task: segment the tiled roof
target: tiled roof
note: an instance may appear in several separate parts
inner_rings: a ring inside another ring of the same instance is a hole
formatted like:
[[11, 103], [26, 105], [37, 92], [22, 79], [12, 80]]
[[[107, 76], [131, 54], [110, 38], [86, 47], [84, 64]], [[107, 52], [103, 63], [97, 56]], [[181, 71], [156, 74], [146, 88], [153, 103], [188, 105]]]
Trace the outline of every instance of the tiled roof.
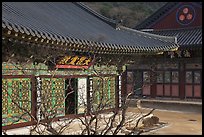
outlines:
[[119, 30], [114, 28], [110, 23], [114, 24], [114, 21], [107, 19], [79, 3], [64, 2], [2, 2], [2, 23], [3, 35], [10, 37], [21, 39], [34, 42], [38, 42], [44, 44], [51, 44], [64, 47], [69, 48], [74, 51], [101, 53], [110, 54], [124, 54], [147, 53], [145, 52], [151, 53], [163, 51], [167, 51], [178, 47], [174, 40], [174, 37], [165, 37], [159, 36], [137, 31], [134, 32], [134, 34], [129, 31]]
[[164, 36], [176, 36], [177, 38], [177, 43], [178, 43], [180, 47], [187, 47], [191, 46], [198, 47], [202, 46], [202, 27], [195, 27], [193, 28], [177, 29], [161, 30], [149, 31], [147, 32], [151, 33]]

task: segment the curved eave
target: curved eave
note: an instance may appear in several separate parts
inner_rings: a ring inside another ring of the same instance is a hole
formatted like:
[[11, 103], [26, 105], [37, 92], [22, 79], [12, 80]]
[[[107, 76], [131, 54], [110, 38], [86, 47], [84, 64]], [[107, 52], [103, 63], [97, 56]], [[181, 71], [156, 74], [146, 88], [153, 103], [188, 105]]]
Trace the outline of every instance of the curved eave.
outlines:
[[161, 41], [168, 42], [175, 42], [175, 38], [177, 37], [173, 36], [167, 36], [157, 35], [155, 34], [142, 31], [139, 31], [134, 29], [128, 28], [124, 26], [119, 26], [120, 30], [128, 31], [128, 32], [140, 34], [146, 37], [157, 39]]
[[133, 55], [138, 54], [136, 55], [151, 54], [156, 54], [161, 52], [170, 50], [179, 46], [173, 43], [169, 43], [169, 46], [163, 47], [144, 47], [125, 45], [114, 44], [97, 42], [68, 37], [52, 34], [35, 30], [33, 30], [27, 27], [23, 27], [16, 24], [8, 23], [10, 22], [4, 21], [2, 18], [2, 23], [3, 37], [7, 37], [11, 39], [15, 39], [21, 41], [25, 41], [23, 42], [30, 43], [44, 46], [48, 46], [50, 45], [56, 48], [57, 49], [68, 50], [78, 52], [88, 52], [100, 54], [118, 54], [129, 55]]

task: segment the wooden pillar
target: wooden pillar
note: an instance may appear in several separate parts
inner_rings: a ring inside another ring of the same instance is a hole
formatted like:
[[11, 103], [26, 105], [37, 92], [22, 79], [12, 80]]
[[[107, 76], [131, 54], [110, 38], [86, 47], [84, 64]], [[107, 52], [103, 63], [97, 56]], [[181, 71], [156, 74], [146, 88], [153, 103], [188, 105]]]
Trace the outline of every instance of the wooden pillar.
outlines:
[[[88, 75], [87, 80], [87, 113], [89, 114], [91, 110], [91, 106], [90, 101], [91, 100], [90, 97], [90, 88], [91, 90], [90, 85], [91, 87], [90, 82], [90, 77]], [[92, 88], [92, 90], [93, 90], [93, 89]]]
[[157, 79], [156, 70], [156, 65], [152, 65], [151, 67], [150, 76], [151, 87], [150, 88], [150, 94], [151, 98], [155, 98], [156, 96], [156, 83]]
[[115, 106], [117, 112], [119, 109], [119, 76], [116, 76], [115, 79]]
[[123, 73], [122, 71], [121, 78], [121, 98], [125, 98], [127, 95], [127, 71], [126, 69]]
[[[127, 72], [125, 67], [125, 72], [123, 69], [121, 64], [120, 63], [117, 67], [117, 71], [118, 73], [121, 77], [121, 82], [120, 80], [121, 84], [121, 94], [119, 98], [119, 89], [118, 90], [118, 96], [117, 94], [118, 98], [118, 106], [119, 107], [121, 106], [119, 104], [122, 103], [124, 102], [122, 102], [124, 98], [125, 98], [127, 94], [126, 89], [126, 85], [127, 81], [126, 83]], [[117, 87], [119, 88], [119, 87], [119, 76], [117, 76], [118, 82], [117, 81], [118, 85]]]
[[179, 93], [180, 99], [185, 99], [185, 63], [184, 62], [180, 62], [179, 65], [179, 91], [180, 95]]
[[[36, 84], [36, 80], [35, 76], [32, 76], [31, 79], [31, 111], [32, 117], [33, 115], [36, 119], [37, 117], [37, 113], [36, 115], [37, 111], [37, 97], [36, 93], [37, 95]], [[31, 118], [32, 121], [35, 119]]]

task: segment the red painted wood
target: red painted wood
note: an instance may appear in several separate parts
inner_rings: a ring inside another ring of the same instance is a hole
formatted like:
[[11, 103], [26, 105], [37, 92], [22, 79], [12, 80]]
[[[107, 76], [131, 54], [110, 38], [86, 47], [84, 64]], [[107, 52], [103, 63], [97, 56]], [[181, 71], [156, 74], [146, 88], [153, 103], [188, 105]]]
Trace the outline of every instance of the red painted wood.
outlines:
[[30, 126], [34, 124], [34, 121], [30, 121], [32, 122], [28, 122], [16, 124], [6, 126], [2, 126], [2, 130], [7, 130], [17, 128], [28, 126]]
[[150, 87], [152, 87], [148, 84], [145, 84], [142, 89], [143, 89], [142, 94], [145, 95], [150, 95]]
[[164, 88], [163, 90], [163, 84], [157, 84], [157, 88], [156, 92], [157, 90], [156, 95], [159, 96], [163, 96], [163, 92]]
[[156, 67], [157, 69], [156, 65], [153, 65], [152, 67], [152, 71], [150, 71], [150, 76], [151, 86], [150, 93], [151, 91], [150, 95], [151, 93], [151, 98], [155, 98], [156, 96], [156, 83], [157, 81], [156, 76], [157, 78]]
[[192, 92], [193, 88], [192, 85], [185, 85], [185, 93], [186, 97], [193, 97], [193, 90]]
[[133, 92], [133, 84], [127, 84], [127, 94], [131, 92]]
[[171, 95], [170, 90], [170, 84], [165, 84], [164, 87], [164, 96], [170, 96]]
[[[176, 7], [175, 8], [174, 10], [168, 13], [168, 15], [166, 15], [163, 17], [162, 17], [153, 24], [147, 28], [160, 29], [170, 29], [185, 28], [189, 27], [202, 26], [202, 7], [199, 7], [194, 5], [190, 2], [183, 2], [183, 3]], [[185, 4], [190, 5], [195, 9], [195, 19], [188, 25], [183, 25], [179, 24], [176, 20], [176, 16], [177, 10], [183, 5], [187, 5]]]
[[127, 73], [125, 72], [123, 72], [121, 76], [121, 97], [123, 97], [127, 95], [126, 90], [127, 92], [126, 88], [127, 90]]
[[67, 65], [56, 65], [55, 69], [56, 68], [60, 68], [73, 69], [88, 69], [88, 66], [81, 66]]
[[179, 95], [179, 86], [177, 85], [172, 85], [172, 96], [178, 97]]
[[[55, 78], [77, 78], [88, 77], [88, 75], [53, 75], [55, 76], [49, 75], [40, 75], [41, 78], [52, 78], [50, 77]], [[100, 76], [104, 77], [108, 76], [107, 77], [113, 76], [114, 77], [117, 75], [113, 74], [100, 74]], [[93, 77], [99, 77], [96, 75], [90, 75]]]
[[151, 98], [155, 98], [156, 96], [156, 83], [153, 83], [151, 86]]
[[179, 77], [180, 75], [179, 80], [180, 81], [179, 85], [180, 83], [179, 87], [180, 95], [179, 94], [180, 98], [180, 99], [184, 99], [185, 97], [185, 65], [182, 61], [179, 65]]
[[[31, 86], [31, 102], [32, 100], [31, 105], [31, 112], [32, 116], [34, 116], [36, 119], [37, 107], [37, 102], [36, 98], [37, 100], [36, 96], [37, 97], [36, 93], [37, 95], [36, 86], [35, 78], [34, 75], [31, 79], [31, 83], [32, 81]], [[31, 118], [31, 120], [35, 120], [32, 118]]]
[[200, 85], [194, 85], [194, 97], [201, 97], [201, 89]]
[[32, 78], [34, 76], [32, 75], [2, 75], [2, 78], [10, 79], [15, 78]]

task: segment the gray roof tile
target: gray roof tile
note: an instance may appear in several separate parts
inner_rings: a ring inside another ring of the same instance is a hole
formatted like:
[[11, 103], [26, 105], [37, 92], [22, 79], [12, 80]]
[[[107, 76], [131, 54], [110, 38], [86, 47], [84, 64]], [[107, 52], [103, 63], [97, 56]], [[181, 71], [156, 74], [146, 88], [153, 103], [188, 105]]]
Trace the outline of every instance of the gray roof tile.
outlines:
[[[96, 47], [105, 45], [105, 47], [110, 48], [116, 52], [121, 49], [128, 51], [148, 50], [150, 48], [155, 51], [159, 48], [166, 50], [170, 50], [172, 46], [174, 48], [179, 46], [174, 43], [174, 38], [168, 38], [137, 31], [133, 33], [133, 30], [117, 30], [107, 22], [115, 23], [111, 20], [108, 20], [101, 17], [97, 17], [100, 15], [94, 13], [93, 17], [93, 12], [88, 9], [84, 8], [84, 6], [80, 4], [68, 2], [6, 2], [2, 2], [2, 27], [5, 28], [5, 25], [9, 30], [16, 29], [16, 27], [11, 24], [15, 24], [18, 26], [17, 29], [23, 33], [35, 35], [40, 38], [44, 38], [51, 39], [58, 42], [63, 42], [67, 41], [78, 44], [84, 40], [84, 43], [90, 43], [91, 45]], [[116, 45], [121, 48], [115, 48], [115, 44]], [[94, 42], [103, 43], [102, 45]], [[24, 29], [19, 29], [22, 27]]]
[[193, 27], [193, 28], [177, 29], [162, 30], [148, 31], [149, 33], [165, 36], [177, 36], [177, 40], [179, 45], [181, 46], [179, 47], [197, 46], [202, 46], [202, 27]]

